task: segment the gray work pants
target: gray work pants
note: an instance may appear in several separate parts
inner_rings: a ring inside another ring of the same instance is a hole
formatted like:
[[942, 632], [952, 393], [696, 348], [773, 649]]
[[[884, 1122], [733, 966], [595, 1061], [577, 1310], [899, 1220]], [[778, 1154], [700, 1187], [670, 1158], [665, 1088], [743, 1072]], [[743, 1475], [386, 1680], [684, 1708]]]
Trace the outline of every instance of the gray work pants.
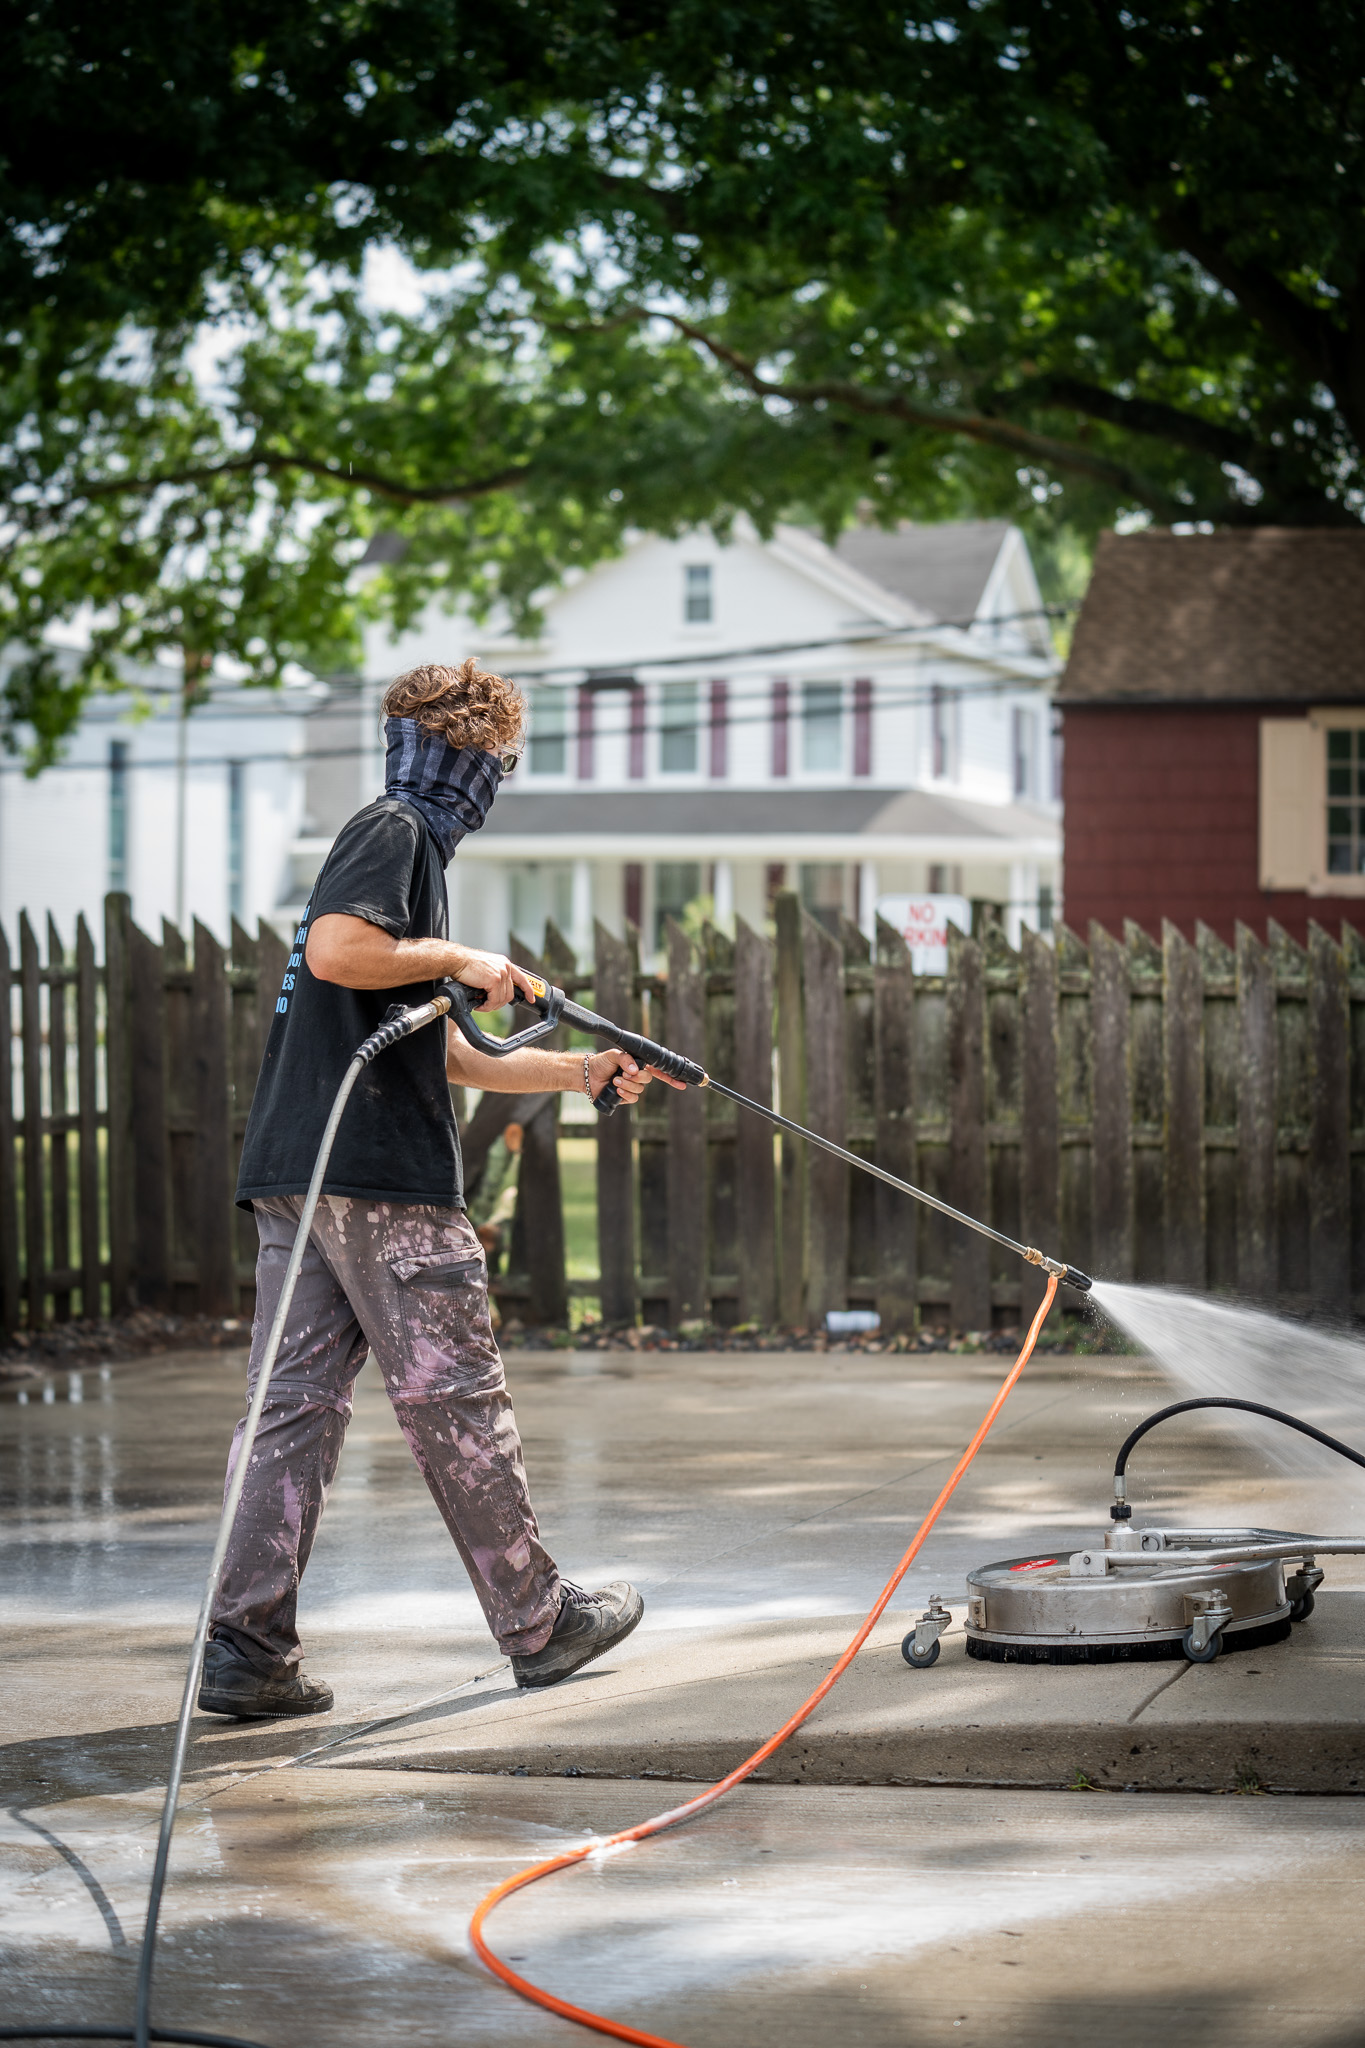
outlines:
[[[520, 1440], [488, 1311], [486, 1267], [482, 1248], [463, 1210], [323, 1196], [315, 1216], [213, 1609], [212, 1634], [229, 1638], [264, 1674], [281, 1675], [302, 1661], [296, 1626], [297, 1596], [352, 1412], [351, 1388], [370, 1351], [375, 1354], [399, 1423], [459, 1552], [501, 1651], [530, 1654], [546, 1643], [559, 1610], [559, 1573], [541, 1543], [529, 1496]], [[254, 1389], [302, 1207], [302, 1196], [255, 1201], [260, 1242], [248, 1393]], [[245, 1421], [237, 1426], [227, 1472], [234, 1470]]]

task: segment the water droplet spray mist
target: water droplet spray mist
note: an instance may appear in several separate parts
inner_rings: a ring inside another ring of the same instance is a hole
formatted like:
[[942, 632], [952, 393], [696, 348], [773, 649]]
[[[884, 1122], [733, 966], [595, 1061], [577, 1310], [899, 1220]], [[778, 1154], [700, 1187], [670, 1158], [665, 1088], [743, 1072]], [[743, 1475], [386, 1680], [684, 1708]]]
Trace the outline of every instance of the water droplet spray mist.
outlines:
[[[1104, 1316], [1155, 1360], [1182, 1396], [1215, 1395], [1249, 1399], [1290, 1410], [1356, 1447], [1365, 1449], [1365, 1341], [1345, 1333], [1299, 1323], [1246, 1306], [1170, 1288], [1115, 1283], [1096, 1279], [1090, 1297]], [[1282, 1471], [1309, 1474], [1349, 1469], [1310, 1440], [1250, 1416], [1229, 1414], [1226, 1421], [1255, 1442]]]

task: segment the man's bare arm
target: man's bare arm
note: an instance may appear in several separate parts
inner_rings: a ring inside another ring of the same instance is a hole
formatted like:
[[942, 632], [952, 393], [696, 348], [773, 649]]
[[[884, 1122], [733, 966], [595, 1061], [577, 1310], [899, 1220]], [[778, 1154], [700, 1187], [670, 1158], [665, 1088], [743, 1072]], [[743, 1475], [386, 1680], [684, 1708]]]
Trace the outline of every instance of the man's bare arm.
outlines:
[[499, 1059], [473, 1049], [452, 1024], [448, 1027], [446, 1071], [451, 1083], [503, 1093], [588, 1092], [594, 1100], [614, 1077], [621, 1100], [628, 1104], [637, 1101], [652, 1077], [668, 1081], [669, 1086], [683, 1086], [649, 1068], [641, 1069], [629, 1055], [617, 1047], [588, 1055], [588, 1091], [584, 1090], [584, 1055], [580, 1052], [549, 1051], [533, 1045]]
[[367, 920], [342, 913], [328, 913], [318, 918], [309, 931], [306, 947], [307, 965], [316, 979], [355, 989], [378, 990], [449, 978], [486, 990], [490, 1009], [511, 1002], [514, 987], [531, 994], [530, 974], [499, 954], [487, 953], [440, 939], [397, 939]]
[[[510, 1002], [514, 986], [532, 994], [530, 975], [505, 957], [437, 939], [397, 939], [366, 920], [339, 912], [319, 916], [306, 941], [306, 962], [316, 979], [356, 989], [378, 990], [449, 978], [486, 990], [490, 1009]], [[447, 1039], [447, 1075], [455, 1083], [508, 1094], [584, 1090], [583, 1054], [529, 1047], [502, 1060], [477, 1052], [451, 1027]], [[623, 1102], [636, 1102], [655, 1070], [641, 1069], [625, 1053], [613, 1048], [590, 1056], [588, 1078], [594, 1099], [615, 1074]]]

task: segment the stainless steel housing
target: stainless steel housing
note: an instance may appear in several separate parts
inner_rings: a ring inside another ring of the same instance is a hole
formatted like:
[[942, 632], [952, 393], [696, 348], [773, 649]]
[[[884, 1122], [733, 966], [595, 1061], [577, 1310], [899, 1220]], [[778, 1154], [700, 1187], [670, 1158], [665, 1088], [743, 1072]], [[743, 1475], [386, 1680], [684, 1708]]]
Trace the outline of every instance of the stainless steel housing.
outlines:
[[1285, 1581], [1286, 1561], [1338, 1548], [1338, 1542], [1279, 1531], [1139, 1529], [1124, 1524], [1107, 1532], [1105, 1542], [1075, 1552], [1002, 1560], [968, 1574], [967, 1647], [970, 1655], [1002, 1661], [1091, 1661], [1180, 1654], [1185, 1635], [1202, 1615], [1218, 1614], [1225, 1648], [1280, 1639], [1290, 1631], [1291, 1604]]

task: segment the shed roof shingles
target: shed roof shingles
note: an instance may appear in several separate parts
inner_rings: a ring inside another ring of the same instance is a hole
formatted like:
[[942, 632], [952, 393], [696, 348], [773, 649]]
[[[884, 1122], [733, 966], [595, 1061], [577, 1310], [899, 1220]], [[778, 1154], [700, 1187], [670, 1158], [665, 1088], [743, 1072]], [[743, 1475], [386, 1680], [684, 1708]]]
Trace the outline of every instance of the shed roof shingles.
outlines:
[[1125, 536], [1103, 534], [1058, 697], [1061, 703], [1365, 701], [1365, 531], [1265, 528], [1205, 535], [1151, 531]]

